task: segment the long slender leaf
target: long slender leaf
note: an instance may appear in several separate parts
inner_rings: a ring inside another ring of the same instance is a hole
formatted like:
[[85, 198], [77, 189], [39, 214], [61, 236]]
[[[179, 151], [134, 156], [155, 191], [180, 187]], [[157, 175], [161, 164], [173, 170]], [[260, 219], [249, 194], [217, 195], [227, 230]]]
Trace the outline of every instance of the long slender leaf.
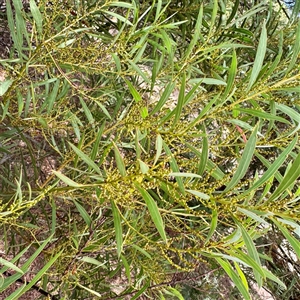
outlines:
[[209, 200], [210, 198], [210, 196], [206, 194], [199, 191], [193, 190], [188, 189], [187, 191], [186, 189], [187, 192], [193, 195], [205, 200]]
[[223, 191], [226, 192], [234, 187], [245, 174], [249, 166], [255, 149], [257, 136], [256, 138], [258, 129], [258, 125], [256, 125], [245, 147], [241, 160], [239, 161], [239, 165], [233, 176], [231, 180], [226, 187], [227, 188]]
[[298, 134], [294, 139], [289, 145], [279, 156], [275, 161], [267, 170], [260, 179], [255, 182], [248, 190], [243, 193], [243, 195], [244, 195], [256, 189], [270, 179], [277, 171], [284, 162], [289, 154], [294, 148], [298, 140]]
[[42, 33], [43, 21], [43, 17], [39, 9], [34, 0], [30, 0], [30, 9], [33, 17], [36, 24], [38, 33], [41, 35]]
[[174, 125], [178, 122], [181, 116], [183, 106], [185, 101], [186, 83], [186, 76], [187, 75], [183, 74], [178, 99], [176, 107], [174, 110], [175, 110], [175, 116], [173, 124]]
[[[177, 163], [176, 160], [171, 151], [165, 142], [163, 142], [163, 147], [166, 153], [170, 158], [170, 166], [172, 171], [176, 173], [180, 173], [180, 171]], [[177, 176], [176, 179], [177, 182], [180, 190], [184, 195], [185, 193], [185, 188], [181, 177]]]
[[152, 115], [156, 113], [161, 109], [168, 99], [173, 90], [175, 86], [175, 84], [174, 82], [170, 82], [166, 87], [163, 92], [159, 100], [151, 112], [150, 115]]
[[[238, 225], [241, 230], [244, 242], [247, 248], [248, 254], [258, 265], [261, 269], [261, 264], [257, 250], [254, 244], [253, 240], [248, 233], [244, 227], [238, 221], [237, 223]], [[255, 269], [254, 270], [254, 274], [259, 287], [262, 287], [262, 278], [260, 273]]]
[[294, 161], [291, 167], [285, 175], [283, 179], [275, 191], [272, 195], [267, 201], [267, 202], [271, 202], [272, 201], [278, 197], [285, 191], [293, 184], [294, 184], [297, 179], [300, 175], [300, 152]]
[[247, 114], [250, 114], [259, 118], [269, 119], [270, 120], [274, 120], [287, 124], [291, 123], [285, 119], [281, 117], [275, 116], [277, 115], [272, 115], [272, 114], [257, 110], [253, 109], [248, 109], [237, 107], [236, 109], [241, 112], [243, 112]]
[[221, 266], [232, 280], [233, 282], [236, 286], [243, 296], [245, 300], [251, 300], [250, 293], [249, 295], [248, 289], [247, 291], [248, 286], [245, 286], [243, 282], [242, 282], [240, 278], [232, 268], [230, 264], [226, 261], [220, 258], [215, 258], [216, 260]]
[[204, 253], [205, 256], [212, 257], [214, 258], [217, 257], [236, 262], [243, 265], [247, 267], [251, 267], [252, 269], [257, 271], [263, 277], [265, 276], [264, 269], [259, 265], [255, 262], [255, 260], [245, 253], [237, 248], [232, 250], [226, 251], [231, 255], [220, 253], [211, 252], [210, 254]]
[[205, 135], [203, 138], [202, 147], [201, 155], [200, 160], [200, 161], [197, 172], [199, 175], [203, 175], [204, 172], [208, 161], [209, 151], [209, 143], [208, 138], [206, 135], [206, 129], [203, 125], [203, 131]]
[[80, 102], [84, 111], [85, 115], [87, 119], [90, 124], [94, 125], [95, 121], [95, 120], [91, 112], [86, 103], [82, 98], [83, 97], [79, 97]]
[[289, 233], [289, 231], [274, 218], [270, 219], [272, 220], [285, 237], [293, 248], [298, 258], [300, 258], [300, 244], [299, 240], [298, 240], [293, 236]]
[[144, 199], [149, 211], [151, 217], [153, 222], [155, 225], [161, 237], [166, 243], [167, 239], [165, 231], [165, 226], [164, 224], [157, 205], [155, 201], [148, 192], [139, 185], [140, 184], [135, 183], [136, 188], [138, 189]]
[[170, 296], [174, 296], [179, 300], [185, 300], [182, 295], [177, 289], [170, 287], [168, 287], [168, 289], [166, 293], [167, 294], [172, 295]]
[[269, 223], [262, 218], [257, 214], [255, 212], [251, 211], [248, 208], [248, 210], [244, 208], [238, 207], [237, 210], [241, 212], [247, 216], [258, 222], [260, 224], [269, 225]]
[[[291, 119], [298, 123], [300, 123], [300, 113], [299, 113], [294, 109], [293, 108], [281, 103], [275, 103], [275, 105], [276, 109], [277, 109], [289, 116]], [[300, 88], [298, 91], [300, 92]]]
[[158, 160], [161, 155], [162, 151], [163, 142], [162, 138], [160, 134], [158, 134], [156, 138], [156, 141], [155, 146], [156, 152], [153, 164], [154, 165], [156, 164]]
[[113, 17], [114, 17], [119, 20], [123, 23], [127, 25], [133, 26], [133, 24], [128, 20], [124, 17], [119, 14], [116, 13], [111, 11], [102, 11], [105, 13], [112, 16]]
[[81, 216], [84, 220], [88, 226], [89, 227], [90, 227], [92, 223], [92, 219], [88, 213], [82, 205], [77, 202], [78, 201], [73, 200], [74, 203]]
[[[29, 245], [20, 252], [13, 257], [10, 261], [10, 263], [14, 264], [15, 263], [27, 252], [31, 245]], [[9, 269], [9, 266], [4, 265], [0, 270], [0, 274], [2, 274]], [[20, 269], [22, 274], [25, 274], [24, 269], [22, 270], [19, 268]], [[1, 288], [3, 286], [1, 285], [0, 285]]]
[[180, 177], [196, 178], [203, 178], [200, 175], [192, 173], [178, 172], [173, 172], [169, 174], [169, 176]]
[[[294, 67], [299, 56], [300, 48], [300, 22], [298, 22], [298, 25], [296, 33], [296, 37], [295, 42], [292, 49], [292, 57], [291, 57], [289, 65], [286, 71], [287, 74], [293, 67]], [[300, 2], [295, 1], [296, 4]], [[298, 11], [297, 13], [299, 13]]]
[[138, 297], [143, 294], [147, 289], [150, 285], [150, 280], [148, 280], [140, 290], [132, 297], [131, 296], [131, 300], [135, 300], [140, 298]]
[[78, 188], [82, 187], [82, 185], [75, 182], [60, 172], [56, 171], [53, 170], [52, 172], [61, 180], [66, 184], [69, 186], [73, 187]]
[[249, 291], [249, 287], [248, 282], [245, 275], [239, 266], [235, 261], [234, 263], [235, 269], [236, 269], [238, 274], [241, 279], [241, 280], [247, 291]]
[[[29, 267], [31, 264], [38, 256], [52, 239], [52, 235], [46, 239], [40, 246], [26, 261], [20, 268], [25, 274], [27, 272]], [[2, 286], [0, 286], [0, 293], [7, 289], [10, 285], [17, 281], [17, 280], [23, 276], [23, 274], [21, 273], [16, 273], [11, 276], [6, 278], [5, 278]]]
[[261, 70], [266, 52], [267, 46], [267, 34], [266, 25], [264, 21], [262, 25], [262, 30], [258, 46], [256, 53], [256, 55], [251, 74], [247, 89], [249, 92], [255, 82]]
[[97, 154], [99, 151], [99, 147], [100, 143], [103, 133], [106, 123], [104, 122], [103, 122], [98, 131], [95, 142], [94, 142], [90, 157], [92, 161], [95, 161]]
[[228, 77], [227, 79], [226, 88], [223, 95], [222, 94], [223, 99], [227, 99], [226, 98], [231, 90], [233, 86], [237, 71], [237, 58], [235, 49], [233, 49], [232, 59], [230, 68], [228, 72]]
[[129, 89], [129, 90], [133, 97], [136, 103], [140, 102], [142, 99], [141, 95], [140, 95], [131, 82], [125, 79], [124, 79]]
[[78, 260], [91, 264], [98, 266], [104, 266], [105, 263], [101, 262], [98, 260], [94, 258], [88, 256], [84, 256], [79, 258], [78, 259]]
[[71, 147], [78, 156], [81, 159], [92, 169], [96, 171], [98, 174], [102, 175], [102, 173], [100, 169], [97, 164], [93, 161], [92, 160], [89, 156], [84, 153], [74, 145], [72, 143], [68, 142]]
[[8, 79], [10, 80], [0, 81], [0, 96], [3, 96], [9, 88], [13, 82], [13, 80], [12, 80]]
[[185, 56], [186, 58], [189, 57], [193, 50], [200, 37], [200, 39], [204, 40], [204, 39], [201, 34], [202, 21], [203, 15], [203, 6], [202, 4], [199, 8], [199, 11], [196, 24], [195, 27], [195, 31], [193, 35], [193, 37], [185, 53]]
[[278, 278], [268, 270], [264, 268], [262, 268], [263, 271], [265, 276], [267, 276], [265, 277], [275, 282], [280, 286], [285, 289], [287, 289], [287, 286]]
[[126, 176], [126, 169], [124, 161], [118, 148], [114, 142], [113, 143], [114, 152], [117, 166], [117, 167], [122, 177]]
[[148, 258], [151, 259], [152, 258], [150, 254], [142, 248], [135, 244], [133, 244], [132, 247], [136, 249]]
[[119, 258], [120, 256], [122, 251], [123, 243], [123, 234], [121, 220], [120, 213], [118, 209], [113, 201], [111, 201], [111, 206], [113, 215], [115, 232], [116, 236], [117, 252]]
[[31, 289], [46, 273], [57, 260], [61, 255], [63, 252], [64, 251], [60, 251], [46, 263], [46, 264], [29, 282], [20, 288], [14, 291], [10, 296], [5, 299], [9, 300], [13, 300], [17, 299]]
[[[0, 257], [0, 264], [6, 266], [6, 267], [11, 269], [22, 274], [24, 274], [23, 270], [22, 270], [9, 261], [5, 260], [4, 258]], [[1, 271], [0, 273], [1, 275]]]
[[208, 243], [208, 242], [211, 238], [215, 231], [217, 227], [218, 215], [217, 210], [213, 210], [211, 220], [210, 228], [205, 241], [205, 244]]

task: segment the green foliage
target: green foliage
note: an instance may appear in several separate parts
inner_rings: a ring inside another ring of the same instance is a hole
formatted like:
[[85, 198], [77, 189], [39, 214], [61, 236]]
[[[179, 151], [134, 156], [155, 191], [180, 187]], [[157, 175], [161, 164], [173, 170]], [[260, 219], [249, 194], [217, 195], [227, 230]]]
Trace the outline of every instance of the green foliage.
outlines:
[[1, 99], [0, 152], [0, 248], [2, 252], [0, 276], [0, 292], [7, 293], [7, 299], [17, 299], [23, 295], [33, 299], [32, 292], [57, 299], [142, 299], [147, 296], [156, 299], [217, 299], [234, 296], [244, 300], [257, 296], [255, 286], [265, 287], [278, 299], [299, 298], [300, 272], [296, 257], [300, 252], [299, 198], [300, 158], [298, 132], [300, 128], [300, 22], [291, 22], [281, 15], [280, 7], [262, 2], [216, 1], [57, 1], [29, 1], [28, 5], [20, 0], [6, 1], [6, 14], [0, 15], [11, 36], [12, 44], [5, 58], [0, 59], [0, 95]]

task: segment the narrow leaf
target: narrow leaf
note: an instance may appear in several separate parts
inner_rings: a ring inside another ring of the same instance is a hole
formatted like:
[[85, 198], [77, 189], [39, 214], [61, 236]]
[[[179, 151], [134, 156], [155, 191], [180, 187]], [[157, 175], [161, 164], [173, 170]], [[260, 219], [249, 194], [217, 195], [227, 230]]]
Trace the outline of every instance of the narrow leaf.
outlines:
[[139, 299], [139, 296], [143, 294], [145, 290], [147, 290], [150, 285], [150, 278], [141, 289], [140, 287], [140, 289], [135, 295], [131, 297], [131, 300], [135, 300]]
[[178, 98], [177, 104], [175, 109], [175, 116], [173, 124], [174, 125], [178, 122], [181, 116], [183, 106], [185, 101], [186, 83], [186, 77], [185, 72], [182, 77], [181, 85]]
[[86, 103], [82, 98], [83, 97], [79, 97], [80, 102], [84, 111], [85, 115], [87, 119], [90, 124], [94, 124], [95, 122], [94, 118], [91, 112]]
[[[39, 255], [50, 241], [51, 241], [53, 236], [52, 235], [44, 241], [40, 246], [26, 261], [22, 266], [20, 269], [25, 273], [26, 273], [29, 267], [32, 263]], [[14, 283], [20, 278], [24, 275], [23, 274], [18, 272], [9, 277], [5, 278], [2, 286], [0, 286], [0, 293], [4, 291], [7, 287]], [[23, 254], [25, 252], [24, 250]]]
[[146, 73], [141, 70], [137, 64], [130, 60], [128, 61], [130, 65], [135, 72], [140, 75], [143, 80], [147, 83], [150, 84], [151, 82]]
[[179, 300], [185, 300], [182, 295], [177, 289], [170, 287], [168, 287], [168, 292], [169, 290], [170, 295], [174, 296]]
[[[24, 272], [19, 268], [9, 261], [5, 260], [4, 258], [0, 257], [0, 265], [2, 265], [6, 266], [6, 267], [11, 269], [22, 274], [24, 274]], [[0, 273], [1, 275], [1, 271]]]
[[[262, 268], [258, 253], [256, 248], [252, 239], [246, 230], [242, 225], [238, 223], [238, 225], [241, 230], [244, 242], [246, 246], [248, 254], [258, 265], [261, 269]], [[259, 286], [260, 288], [262, 285], [262, 278], [260, 272], [255, 269], [253, 269], [254, 273], [254, 275]]]
[[[297, 112], [295, 108], [294, 110], [293, 108], [283, 104], [279, 103], [275, 103], [275, 105], [276, 109], [277, 109], [284, 113], [288, 116], [293, 120], [298, 123], [300, 123], [300, 113]], [[300, 94], [300, 90], [299, 88], [299, 92]]]
[[144, 162], [142, 160], [138, 159], [139, 164], [141, 172], [143, 173], [141, 174], [145, 174], [148, 173], [149, 169], [148, 165]]
[[[176, 160], [171, 151], [165, 142], [163, 142], [163, 147], [166, 153], [170, 158], [170, 167], [173, 172], [180, 172]], [[185, 194], [185, 188], [181, 177], [177, 176], [176, 179], [179, 188], [182, 193]]]
[[144, 199], [149, 211], [151, 217], [153, 222], [155, 225], [161, 237], [164, 241], [165, 243], [167, 240], [166, 234], [165, 231], [165, 226], [164, 224], [157, 205], [155, 201], [148, 192], [136, 183], [135, 184], [136, 188], [138, 189]]
[[277, 171], [284, 162], [289, 154], [294, 148], [296, 144], [298, 141], [298, 136], [296, 136], [292, 142], [289, 145], [279, 156], [274, 162], [267, 170], [259, 180], [258, 180], [244, 193], [242, 194], [244, 195], [256, 189], [270, 179]]
[[246, 145], [242, 156], [240, 162], [239, 160], [239, 165], [233, 176], [231, 180], [224, 191], [225, 192], [226, 192], [232, 188], [238, 183], [241, 178], [243, 178], [246, 173], [249, 166], [255, 149], [257, 136], [258, 126], [257, 124]]
[[38, 33], [41, 35], [42, 33], [42, 28], [43, 18], [39, 10], [39, 9], [34, 0], [30, 0], [30, 9], [33, 17], [36, 24]]
[[216, 210], [213, 210], [212, 213], [210, 228], [207, 236], [205, 242], [205, 244], [209, 241], [214, 233], [217, 226], [218, 216], [218, 214]]
[[136, 249], [144, 255], [150, 259], [152, 258], [150, 254], [142, 248], [135, 244], [132, 244], [131, 246]]
[[199, 191], [193, 190], [189, 190], [191, 189], [185, 191], [187, 191], [187, 192], [193, 195], [205, 200], [209, 200], [210, 198], [210, 196], [206, 194]]
[[[297, 27], [295, 43], [293, 46], [292, 51], [292, 56], [289, 60], [290, 62], [288, 67], [286, 71], [286, 74], [295, 67], [295, 64], [297, 64], [297, 61], [299, 57], [300, 47], [300, 22], [298, 22], [298, 27]], [[300, 4], [298, 4], [298, 3], [300, 2], [295, 0], [295, 7], [296, 9], [297, 3], [298, 5], [298, 9]], [[299, 18], [299, 12], [297, 12]], [[292, 12], [295, 13], [296, 13], [296, 11]]]
[[120, 153], [118, 148], [114, 142], [113, 141], [114, 155], [115, 153], [116, 164], [118, 169], [122, 177], [126, 176], [126, 169], [124, 161]]
[[228, 72], [228, 75], [226, 88], [223, 95], [222, 94], [223, 99], [226, 99], [227, 96], [231, 90], [233, 86], [236, 75], [237, 69], [237, 58], [235, 49], [233, 49], [232, 59], [230, 68]]
[[292, 165], [275, 191], [272, 195], [267, 201], [268, 202], [272, 201], [277, 198], [280, 194], [288, 189], [291, 185], [295, 183], [297, 179], [300, 175], [300, 152], [292, 164]]
[[105, 261], [104, 264], [102, 261], [102, 263], [96, 259], [91, 257], [86, 256], [82, 256], [84, 257], [77, 258], [81, 261], [91, 264], [98, 266], [103, 266], [105, 265]]
[[90, 216], [83, 206], [77, 202], [78, 201], [73, 200], [74, 203], [81, 216], [84, 220], [86, 224], [87, 224], [89, 228], [90, 227], [92, 223], [92, 220]]
[[69, 186], [73, 187], [78, 188], [82, 187], [82, 185], [75, 182], [60, 172], [54, 171], [55, 170], [51, 171], [61, 180], [66, 184]]
[[298, 240], [293, 236], [289, 233], [289, 231], [276, 220], [274, 218], [270, 219], [272, 220], [285, 237], [293, 248], [298, 258], [300, 258], [300, 241]]
[[121, 254], [120, 257], [122, 261], [125, 271], [125, 273], [129, 283], [131, 282], [131, 277], [130, 266], [125, 256]]
[[110, 11], [104, 11], [102, 12], [112, 16], [113, 17], [117, 18], [119, 20], [123, 23], [128, 25], [133, 26], [133, 24], [128, 20], [124, 17], [114, 12]]
[[0, 96], [3, 96], [9, 88], [13, 82], [13, 80], [6, 80], [4, 81], [0, 81]]
[[130, 3], [123, 2], [119, 1], [121, 2], [110, 2], [109, 5], [110, 6], [122, 7], [123, 8], [134, 9], [134, 6]]
[[122, 251], [123, 243], [123, 237], [121, 221], [120, 213], [118, 209], [113, 201], [111, 201], [111, 205], [113, 216], [114, 222], [114, 226], [116, 235], [117, 253], [118, 257], [120, 257]]
[[38, 281], [42, 278], [56, 261], [62, 253], [64, 251], [61, 251], [58, 253], [50, 259], [49, 260], [45, 266], [25, 285], [16, 290], [15, 291], [14, 293], [10, 294], [10, 296], [5, 299], [7, 300], [12, 300], [17, 299], [28, 291], [34, 286], [35, 286]]
[[100, 143], [103, 133], [105, 126], [105, 121], [104, 121], [98, 131], [98, 134], [97, 132], [95, 143], [94, 141], [93, 146], [90, 156], [91, 160], [93, 161], [95, 160], [97, 155], [99, 151], [99, 147]]
[[213, 78], [209, 78], [205, 77], [206, 78], [195, 78], [190, 80], [189, 83], [201, 83], [209, 85], [225, 85], [226, 87], [226, 82], [225, 82], [222, 80]]
[[204, 125], [203, 127], [203, 131], [205, 135], [203, 138], [202, 145], [202, 149], [201, 154], [200, 161], [197, 172], [199, 175], [203, 175], [204, 171], [205, 171], [208, 159], [209, 153], [209, 145], [208, 138], [206, 134], [206, 129]]
[[94, 170], [99, 174], [102, 175], [102, 173], [100, 169], [96, 163], [88, 156], [79, 149], [74, 145], [72, 143], [68, 142], [71, 147], [78, 156], [80, 158], [90, 167]]
[[287, 120], [281, 117], [276, 116], [269, 113], [264, 112], [264, 111], [252, 109], [248, 109], [237, 107], [236, 106], [236, 110], [240, 111], [241, 112], [255, 116], [259, 118], [267, 119], [271, 120], [275, 120], [280, 122], [282, 123], [289, 124], [291, 123]]
[[275, 282], [282, 287], [282, 288], [287, 289], [286, 285], [279, 279], [273, 274], [271, 272], [264, 268], [262, 268], [262, 269], [264, 273], [265, 277]]
[[157, 135], [155, 146], [156, 152], [156, 153], [153, 164], [154, 165], [156, 164], [162, 152], [162, 148], [163, 142], [162, 138], [160, 134]]
[[241, 278], [243, 284], [247, 290], [248, 291], [249, 291], [249, 287], [246, 277], [243, 272], [239, 266], [235, 261], [234, 264], [234, 265], [240, 278]]
[[197, 174], [192, 173], [178, 172], [173, 172], [169, 174], [169, 176], [180, 177], [198, 178], [202, 178], [203, 177]]
[[192, 36], [193, 36], [192, 40], [191, 40], [187, 49], [185, 53], [185, 57], [188, 58], [192, 52], [193, 49], [198, 42], [199, 40], [199, 36], [203, 41], [203, 38], [201, 34], [202, 21], [203, 15], [203, 6], [202, 4], [199, 8], [199, 11], [196, 24], [194, 28], [195, 28], [195, 30]]
[[251, 300], [251, 298], [247, 289], [247, 288], [241, 280], [240, 278], [232, 268], [230, 264], [226, 261], [220, 258], [215, 258], [216, 260], [221, 266], [231, 279], [241, 293], [245, 300]]
[[251, 218], [261, 224], [268, 225], [269, 225], [269, 223], [255, 213], [249, 210], [242, 208], [238, 207], [237, 210], [241, 212], [247, 216]]
[[170, 82], [166, 87], [163, 92], [158, 102], [151, 112], [151, 116], [152, 115], [158, 112], [163, 106], [169, 98], [169, 97], [173, 90], [175, 86], [175, 84], [174, 82]]
[[48, 95], [45, 100], [45, 101], [41, 107], [40, 111], [45, 110], [43, 109], [47, 108], [47, 112], [48, 114], [52, 111], [56, 98], [57, 100], [57, 96], [59, 89], [60, 85], [60, 81], [61, 80], [57, 79], [54, 84], [52, 91], [48, 93]]
[[247, 91], [250, 91], [251, 88], [255, 82], [261, 70], [263, 63], [267, 47], [267, 33], [265, 21], [264, 21], [262, 25], [262, 30], [258, 46], [254, 63], [249, 82], [247, 89]]
[[136, 103], [140, 102], [142, 99], [141, 95], [140, 95], [131, 82], [125, 79], [124, 79], [129, 89], [129, 90], [133, 97]]

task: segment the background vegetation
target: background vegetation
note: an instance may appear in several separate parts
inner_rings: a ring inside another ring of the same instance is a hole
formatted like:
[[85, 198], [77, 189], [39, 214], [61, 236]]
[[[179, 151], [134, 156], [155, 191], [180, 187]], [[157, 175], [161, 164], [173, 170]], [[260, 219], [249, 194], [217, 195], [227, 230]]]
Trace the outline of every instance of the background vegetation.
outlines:
[[1, 54], [0, 195], [0, 292], [2, 299], [147, 299], [260, 299], [259, 288], [263, 286], [277, 299], [299, 299], [300, 207], [300, 160], [298, 132], [300, 128], [300, 23], [296, 18], [296, 10], [287, 18], [279, 4], [262, 1], [123, 1], [36, 1], [7, 0], [1, 14], [1, 35], [6, 38]]

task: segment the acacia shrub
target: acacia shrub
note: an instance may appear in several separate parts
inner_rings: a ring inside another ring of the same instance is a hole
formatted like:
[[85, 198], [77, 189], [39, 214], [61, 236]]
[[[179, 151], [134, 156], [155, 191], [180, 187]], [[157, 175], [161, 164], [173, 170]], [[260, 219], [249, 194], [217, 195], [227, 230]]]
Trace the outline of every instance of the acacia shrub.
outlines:
[[[136, 299], [140, 297], [168, 298], [203, 297], [216, 298], [234, 295], [247, 299], [256, 294], [256, 285], [266, 287], [279, 299], [297, 296], [299, 268], [294, 257], [299, 251], [299, 110], [299, 53], [300, 25], [281, 17], [281, 8], [274, 5], [249, 1], [243, 5], [233, 1], [128, 1], [124, 2], [106, 1], [30, 1], [25, 10], [21, 0], [7, 1], [5, 17], [13, 44], [7, 57], [0, 60], [6, 78], [1, 83], [1, 215], [1, 230], [4, 254], [0, 292], [8, 293], [7, 299], [26, 297], [34, 290], [41, 297], [46, 295], [55, 299]], [[287, 258], [290, 265], [283, 265]]]

